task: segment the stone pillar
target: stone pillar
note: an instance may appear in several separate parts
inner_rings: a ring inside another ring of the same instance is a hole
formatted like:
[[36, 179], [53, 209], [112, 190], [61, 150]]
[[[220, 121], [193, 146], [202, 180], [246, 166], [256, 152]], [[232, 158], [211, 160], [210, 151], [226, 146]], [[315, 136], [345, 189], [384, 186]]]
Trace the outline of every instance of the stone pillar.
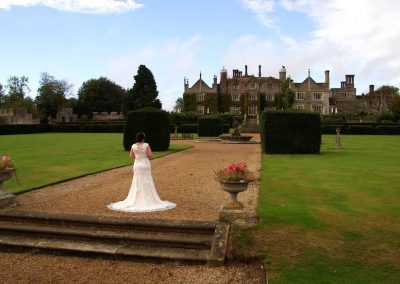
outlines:
[[340, 133], [341, 128], [340, 130], [340, 128], [336, 128], [336, 146], [334, 147], [339, 148], [341, 148], [342, 147]]

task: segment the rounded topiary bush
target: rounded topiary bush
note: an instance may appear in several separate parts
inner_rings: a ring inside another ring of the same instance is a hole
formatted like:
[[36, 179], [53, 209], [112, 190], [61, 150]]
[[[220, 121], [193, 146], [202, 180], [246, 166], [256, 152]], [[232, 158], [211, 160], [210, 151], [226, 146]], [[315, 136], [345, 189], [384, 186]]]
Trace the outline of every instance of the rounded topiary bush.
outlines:
[[198, 135], [201, 136], [216, 137], [222, 134], [222, 122], [221, 118], [217, 117], [210, 117], [204, 116], [206, 117], [200, 117], [198, 120]]
[[145, 108], [133, 111], [127, 113], [124, 134], [123, 142], [124, 148], [127, 151], [131, 149], [132, 144], [136, 142], [136, 132], [144, 132], [146, 136], [145, 141], [150, 144], [152, 150], [157, 151], [163, 151], [168, 150], [170, 143], [169, 116], [167, 112], [165, 111], [153, 108]]

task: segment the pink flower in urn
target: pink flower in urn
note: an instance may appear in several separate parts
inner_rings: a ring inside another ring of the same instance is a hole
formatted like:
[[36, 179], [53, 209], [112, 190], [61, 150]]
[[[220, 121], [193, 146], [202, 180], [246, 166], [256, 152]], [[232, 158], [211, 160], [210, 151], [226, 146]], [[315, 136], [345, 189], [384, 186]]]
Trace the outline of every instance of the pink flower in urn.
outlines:
[[215, 179], [219, 181], [226, 182], [235, 182], [239, 181], [241, 182], [245, 181], [246, 182], [250, 182], [254, 180], [254, 173], [250, 172], [247, 167], [247, 164], [244, 162], [240, 162], [238, 163], [232, 163], [230, 164], [222, 170], [216, 171], [215, 174]]
[[0, 170], [7, 169], [11, 169], [15, 170], [15, 166], [14, 166], [10, 157], [8, 156], [2, 156], [0, 166]]

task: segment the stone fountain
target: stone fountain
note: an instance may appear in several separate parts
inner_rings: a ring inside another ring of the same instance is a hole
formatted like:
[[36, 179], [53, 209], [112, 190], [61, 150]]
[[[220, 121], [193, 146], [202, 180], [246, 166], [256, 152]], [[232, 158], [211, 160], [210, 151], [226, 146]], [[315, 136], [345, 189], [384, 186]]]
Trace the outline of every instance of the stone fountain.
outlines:
[[237, 123], [235, 123], [235, 125], [233, 133], [229, 135], [220, 135], [219, 137], [223, 143], [252, 143], [252, 141], [250, 141], [252, 138], [252, 136], [248, 135], [241, 135], [240, 130], [240, 125]]

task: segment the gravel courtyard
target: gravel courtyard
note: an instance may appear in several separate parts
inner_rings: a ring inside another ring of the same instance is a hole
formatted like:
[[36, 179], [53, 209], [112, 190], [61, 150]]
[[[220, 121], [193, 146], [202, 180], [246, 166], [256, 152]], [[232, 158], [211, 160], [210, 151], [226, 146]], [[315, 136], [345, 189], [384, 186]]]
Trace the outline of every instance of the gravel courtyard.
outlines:
[[[156, 187], [161, 199], [176, 203], [177, 207], [171, 210], [151, 213], [129, 213], [117, 212], [107, 209], [107, 204], [124, 199], [129, 189], [132, 177], [132, 166], [115, 169], [46, 187], [19, 195], [17, 199], [18, 206], [14, 209], [32, 211], [61, 212], [101, 216], [128, 216], [147, 219], [192, 220], [212, 221], [217, 220], [220, 207], [229, 201], [229, 195], [221, 190], [217, 181], [213, 180], [213, 172], [224, 167], [230, 162], [245, 161], [251, 170], [259, 171], [261, 150], [259, 144], [237, 144], [203, 143], [192, 140], [172, 141], [172, 143], [193, 144], [193, 148], [160, 158], [152, 161], [152, 171]], [[0, 277], [3, 283], [130, 283], [263, 283], [263, 270], [257, 265], [229, 264], [223, 267], [215, 268], [204, 266], [178, 266], [170, 264], [156, 264], [110, 260], [98, 258], [93, 259], [30, 253], [13, 253], [1, 252], [0, 257]], [[258, 193], [258, 182], [245, 192], [238, 195], [251, 216], [255, 216]]]

